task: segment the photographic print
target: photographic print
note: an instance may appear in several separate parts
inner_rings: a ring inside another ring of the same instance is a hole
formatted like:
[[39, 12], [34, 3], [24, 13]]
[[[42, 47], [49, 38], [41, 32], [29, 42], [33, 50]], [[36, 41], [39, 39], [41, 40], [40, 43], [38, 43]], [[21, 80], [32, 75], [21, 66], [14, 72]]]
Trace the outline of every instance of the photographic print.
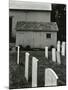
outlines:
[[66, 6], [65, 4], [47, 3], [43, 2], [39, 2], [23, 1], [9, 0], [9, 88], [12, 89], [28, 88], [39, 87], [50, 87], [61, 86], [65, 86], [66, 84]]

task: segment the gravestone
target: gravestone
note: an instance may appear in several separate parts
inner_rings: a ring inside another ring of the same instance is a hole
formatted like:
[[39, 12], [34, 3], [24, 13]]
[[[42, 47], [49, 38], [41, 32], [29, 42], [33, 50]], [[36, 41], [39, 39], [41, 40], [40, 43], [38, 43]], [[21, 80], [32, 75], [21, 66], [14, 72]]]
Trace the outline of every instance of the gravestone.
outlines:
[[46, 68], [48, 69], [45, 69], [45, 86], [57, 86], [57, 81], [58, 77], [56, 73], [50, 68]]
[[54, 48], [52, 48], [52, 61], [55, 62], [56, 62], [56, 49]]
[[57, 44], [57, 52], [60, 52], [60, 41], [58, 41]]
[[61, 49], [62, 47], [61, 54], [63, 56], [65, 56], [65, 42], [62, 42], [62, 44]]
[[20, 48], [21, 47], [17, 46], [17, 64], [19, 64], [19, 58]]
[[48, 58], [48, 47], [45, 47], [45, 57]]
[[37, 60], [34, 56], [32, 59], [32, 87], [37, 87], [37, 70], [38, 58]]
[[30, 55], [27, 51], [25, 54], [25, 77], [28, 82], [28, 75], [29, 69], [28, 71], [29, 67], [29, 55]]
[[60, 54], [61, 53], [57, 52], [57, 64], [61, 64], [61, 61]]

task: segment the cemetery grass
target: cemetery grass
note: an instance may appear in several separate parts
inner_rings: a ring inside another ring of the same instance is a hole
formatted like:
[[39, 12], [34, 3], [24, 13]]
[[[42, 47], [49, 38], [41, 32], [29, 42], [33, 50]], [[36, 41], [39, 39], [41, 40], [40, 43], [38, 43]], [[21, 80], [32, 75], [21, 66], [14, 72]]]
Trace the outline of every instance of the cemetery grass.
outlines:
[[25, 53], [26, 51], [21, 51], [20, 52], [20, 63], [21, 64], [17, 65], [17, 60], [16, 62], [17, 58], [17, 53], [15, 52], [11, 52], [10, 50], [9, 55], [9, 87], [10, 89], [23, 88], [31, 88], [31, 83], [32, 79], [31, 74], [32, 76], [32, 58], [33, 56], [37, 58], [38, 60], [39, 58], [38, 66], [38, 70], [37, 75], [38, 73], [37, 77], [39, 77], [37, 79], [38, 83], [37, 81], [38, 87], [44, 87], [44, 79], [45, 81], [44, 74], [45, 68], [51, 68], [55, 71], [59, 78], [58, 81], [58, 86], [62, 86], [66, 85], [66, 57], [62, 56], [61, 57], [61, 65], [59, 65], [56, 63], [52, 62], [51, 56], [51, 52], [49, 52], [49, 56], [48, 59], [46, 58], [45, 57], [44, 51], [38, 50], [36, 51], [27, 51], [28, 52], [30, 53], [29, 60], [30, 61], [29, 64], [29, 79], [27, 83], [27, 79], [26, 81], [24, 74], [25, 75], [24, 73], [25, 69]]

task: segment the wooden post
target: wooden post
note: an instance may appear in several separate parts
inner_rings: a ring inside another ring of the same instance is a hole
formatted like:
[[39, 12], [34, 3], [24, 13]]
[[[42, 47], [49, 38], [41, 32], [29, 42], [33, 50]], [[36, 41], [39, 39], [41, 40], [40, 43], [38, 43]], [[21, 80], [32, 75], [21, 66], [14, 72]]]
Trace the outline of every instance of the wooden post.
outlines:
[[45, 47], [45, 57], [48, 58], [48, 47]]
[[20, 48], [21, 47], [17, 46], [17, 64], [19, 64], [19, 54]]
[[48, 69], [45, 69], [45, 86], [57, 86], [57, 81], [58, 77], [54, 71], [50, 68], [46, 68]]
[[28, 82], [28, 78], [29, 66], [29, 55], [30, 55], [27, 51], [25, 54], [25, 77]]
[[52, 48], [52, 61], [55, 62], [56, 62], [56, 49], [54, 48]]
[[37, 87], [37, 66], [38, 58], [37, 60], [34, 56], [32, 59], [32, 87]]

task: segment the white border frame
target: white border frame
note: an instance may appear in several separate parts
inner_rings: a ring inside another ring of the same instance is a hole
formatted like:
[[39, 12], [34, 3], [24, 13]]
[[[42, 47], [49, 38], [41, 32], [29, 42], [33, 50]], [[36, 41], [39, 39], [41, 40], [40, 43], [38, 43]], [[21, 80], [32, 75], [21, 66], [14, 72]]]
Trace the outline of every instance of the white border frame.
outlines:
[[[9, 25], [9, 0], [1, 0], [0, 3], [0, 90], [8, 90], [9, 80], [9, 36], [8, 38], [9, 34], [9, 29], [8, 31], [9, 27], [8, 29]], [[42, 2], [55, 3], [59, 4], [57, 3], [62, 4], [67, 4], [67, 7], [68, 5], [68, 0], [46, 0], [48, 1], [44, 0], [21, 0], [23, 1], [27, 1]], [[39, 89], [46, 90], [44, 89], [48, 90], [52, 89], [53, 90], [58, 90], [56, 89], [65, 90], [63, 89], [67, 90], [68, 89], [68, 82], [67, 84], [66, 86], [52, 87], [45, 87], [41, 88], [43, 87], [39, 88], [29, 88], [29, 90], [33, 89], [34, 90], [41, 90]], [[66, 43], [68, 44], [68, 29], [66, 35], [67, 33], [67, 37], [65, 38], [67, 38], [67, 42]], [[68, 14], [68, 7], [67, 8], [67, 16]], [[66, 59], [67, 61], [68, 57], [67, 55]], [[68, 45], [66, 51], [67, 50], [68, 52]], [[67, 77], [67, 83], [68, 81], [68, 79]], [[19, 89], [18, 89], [16, 90], [21, 90]], [[67, 20], [68, 22], [68, 17]], [[67, 66], [68, 69], [68, 64]], [[68, 76], [68, 71], [67, 74]], [[68, 61], [66, 62], [68, 63]]]

